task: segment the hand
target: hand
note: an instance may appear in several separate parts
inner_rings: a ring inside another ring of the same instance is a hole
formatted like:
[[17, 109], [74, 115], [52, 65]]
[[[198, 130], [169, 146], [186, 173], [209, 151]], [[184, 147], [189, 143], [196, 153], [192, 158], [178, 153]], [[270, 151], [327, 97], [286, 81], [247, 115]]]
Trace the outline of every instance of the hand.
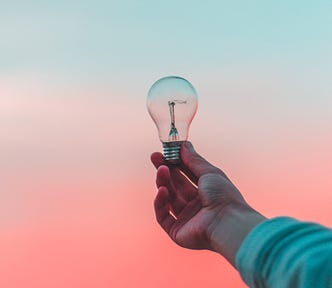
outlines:
[[158, 189], [158, 193], [155, 200], [155, 210], [157, 221], [175, 242], [180, 246], [192, 249], [207, 249], [215, 251], [218, 250], [218, 245], [214, 245], [212, 238], [216, 230], [220, 228], [219, 222], [223, 220], [223, 216], [228, 207], [246, 207], [248, 206], [238, 190], [220, 169], [212, 165], [199, 155], [195, 151], [190, 142], [183, 142], [181, 149], [181, 154], [182, 162], [179, 167], [166, 167], [162, 153], [152, 153], [151, 160], [158, 170], [156, 182]]

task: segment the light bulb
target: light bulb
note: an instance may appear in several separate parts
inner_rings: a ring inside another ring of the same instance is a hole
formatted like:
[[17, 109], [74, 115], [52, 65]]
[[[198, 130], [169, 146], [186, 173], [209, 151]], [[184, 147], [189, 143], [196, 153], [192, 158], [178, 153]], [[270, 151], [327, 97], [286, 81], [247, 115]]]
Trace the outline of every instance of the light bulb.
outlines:
[[167, 162], [171, 164], [175, 164], [180, 162], [180, 152], [181, 142], [188, 140], [188, 130], [192, 120], [197, 111], [198, 101], [197, 92], [190, 82], [183, 78], [176, 76], [168, 76], [158, 80], [153, 84], [148, 93], [147, 102], [147, 107], [150, 114], [157, 127], [160, 140], [163, 145], [164, 157]]

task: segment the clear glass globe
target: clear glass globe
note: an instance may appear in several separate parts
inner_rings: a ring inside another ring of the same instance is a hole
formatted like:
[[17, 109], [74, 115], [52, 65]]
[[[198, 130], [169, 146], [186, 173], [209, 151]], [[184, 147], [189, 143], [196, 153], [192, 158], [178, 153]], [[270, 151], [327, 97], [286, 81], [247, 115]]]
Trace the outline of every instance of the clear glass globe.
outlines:
[[183, 78], [176, 76], [169, 76], [160, 79], [153, 84], [148, 93], [147, 102], [147, 107], [150, 114], [157, 127], [160, 140], [166, 147], [176, 147], [179, 151], [181, 142], [188, 139], [188, 131], [193, 118], [196, 113], [198, 105], [198, 98], [196, 90], [190, 82]]

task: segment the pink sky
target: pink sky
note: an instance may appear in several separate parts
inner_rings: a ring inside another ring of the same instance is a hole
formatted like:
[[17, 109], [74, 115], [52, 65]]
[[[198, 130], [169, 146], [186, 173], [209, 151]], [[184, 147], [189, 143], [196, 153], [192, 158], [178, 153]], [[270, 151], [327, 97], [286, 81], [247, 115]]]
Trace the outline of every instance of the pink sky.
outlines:
[[[190, 251], [175, 246], [155, 222], [152, 205], [155, 193], [154, 170], [149, 161], [150, 153], [161, 148], [154, 125], [145, 108], [145, 94], [128, 103], [128, 92], [87, 86], [78, 88], [50, 84], [24, 83], [15, 84], [8, 81], [2, 83], [1, 114], [4, 120], [1, 125], [1, 195], [0, 286], [8, 288], [31, 287], [132, 287], [139, 283], [141, 287], [245, 287], [238, 274], [222, 257], [207, 251]], [[200, 152], [213, 163], [223, 168], [234, 181], [251, 204], [269, 217], [287, 215], [332, 225], [330, 215], [332, 182], [329, 176], [331, 170], [332, 156], [330, 149], [332, 142], [330, 122], [324, 121], [324, 107], [315, 107], [311, 114], [306, 112], [309, 108], [295, 105], [291, 114], [284, 110], [280, 99], [273, 104], [259, 101], [265, 87], [256, 91], [258, 95], [247, 87], [249, 92], [240, 99], [247, 102], [245, 106], [239, 105], [241, 90], [229, 100], [224, 102], [210, 96], [219, 91], [203, 90], [198, 114], [192, 125], [190, 138]]]

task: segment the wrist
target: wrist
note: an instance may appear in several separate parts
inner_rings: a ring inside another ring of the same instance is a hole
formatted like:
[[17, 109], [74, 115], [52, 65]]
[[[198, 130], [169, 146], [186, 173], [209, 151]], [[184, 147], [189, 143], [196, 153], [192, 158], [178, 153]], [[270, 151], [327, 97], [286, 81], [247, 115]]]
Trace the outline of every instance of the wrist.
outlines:
[[208, 232], [211, 249], [212, 250], [222, 255], [235, 267], [235, 257], [242, 243], [251, 230], [266, 219], [266, 218], [245, 203], [230, 203], [230, 204], [222, 208], [217, 215], [214, 221], [210, 226]]

